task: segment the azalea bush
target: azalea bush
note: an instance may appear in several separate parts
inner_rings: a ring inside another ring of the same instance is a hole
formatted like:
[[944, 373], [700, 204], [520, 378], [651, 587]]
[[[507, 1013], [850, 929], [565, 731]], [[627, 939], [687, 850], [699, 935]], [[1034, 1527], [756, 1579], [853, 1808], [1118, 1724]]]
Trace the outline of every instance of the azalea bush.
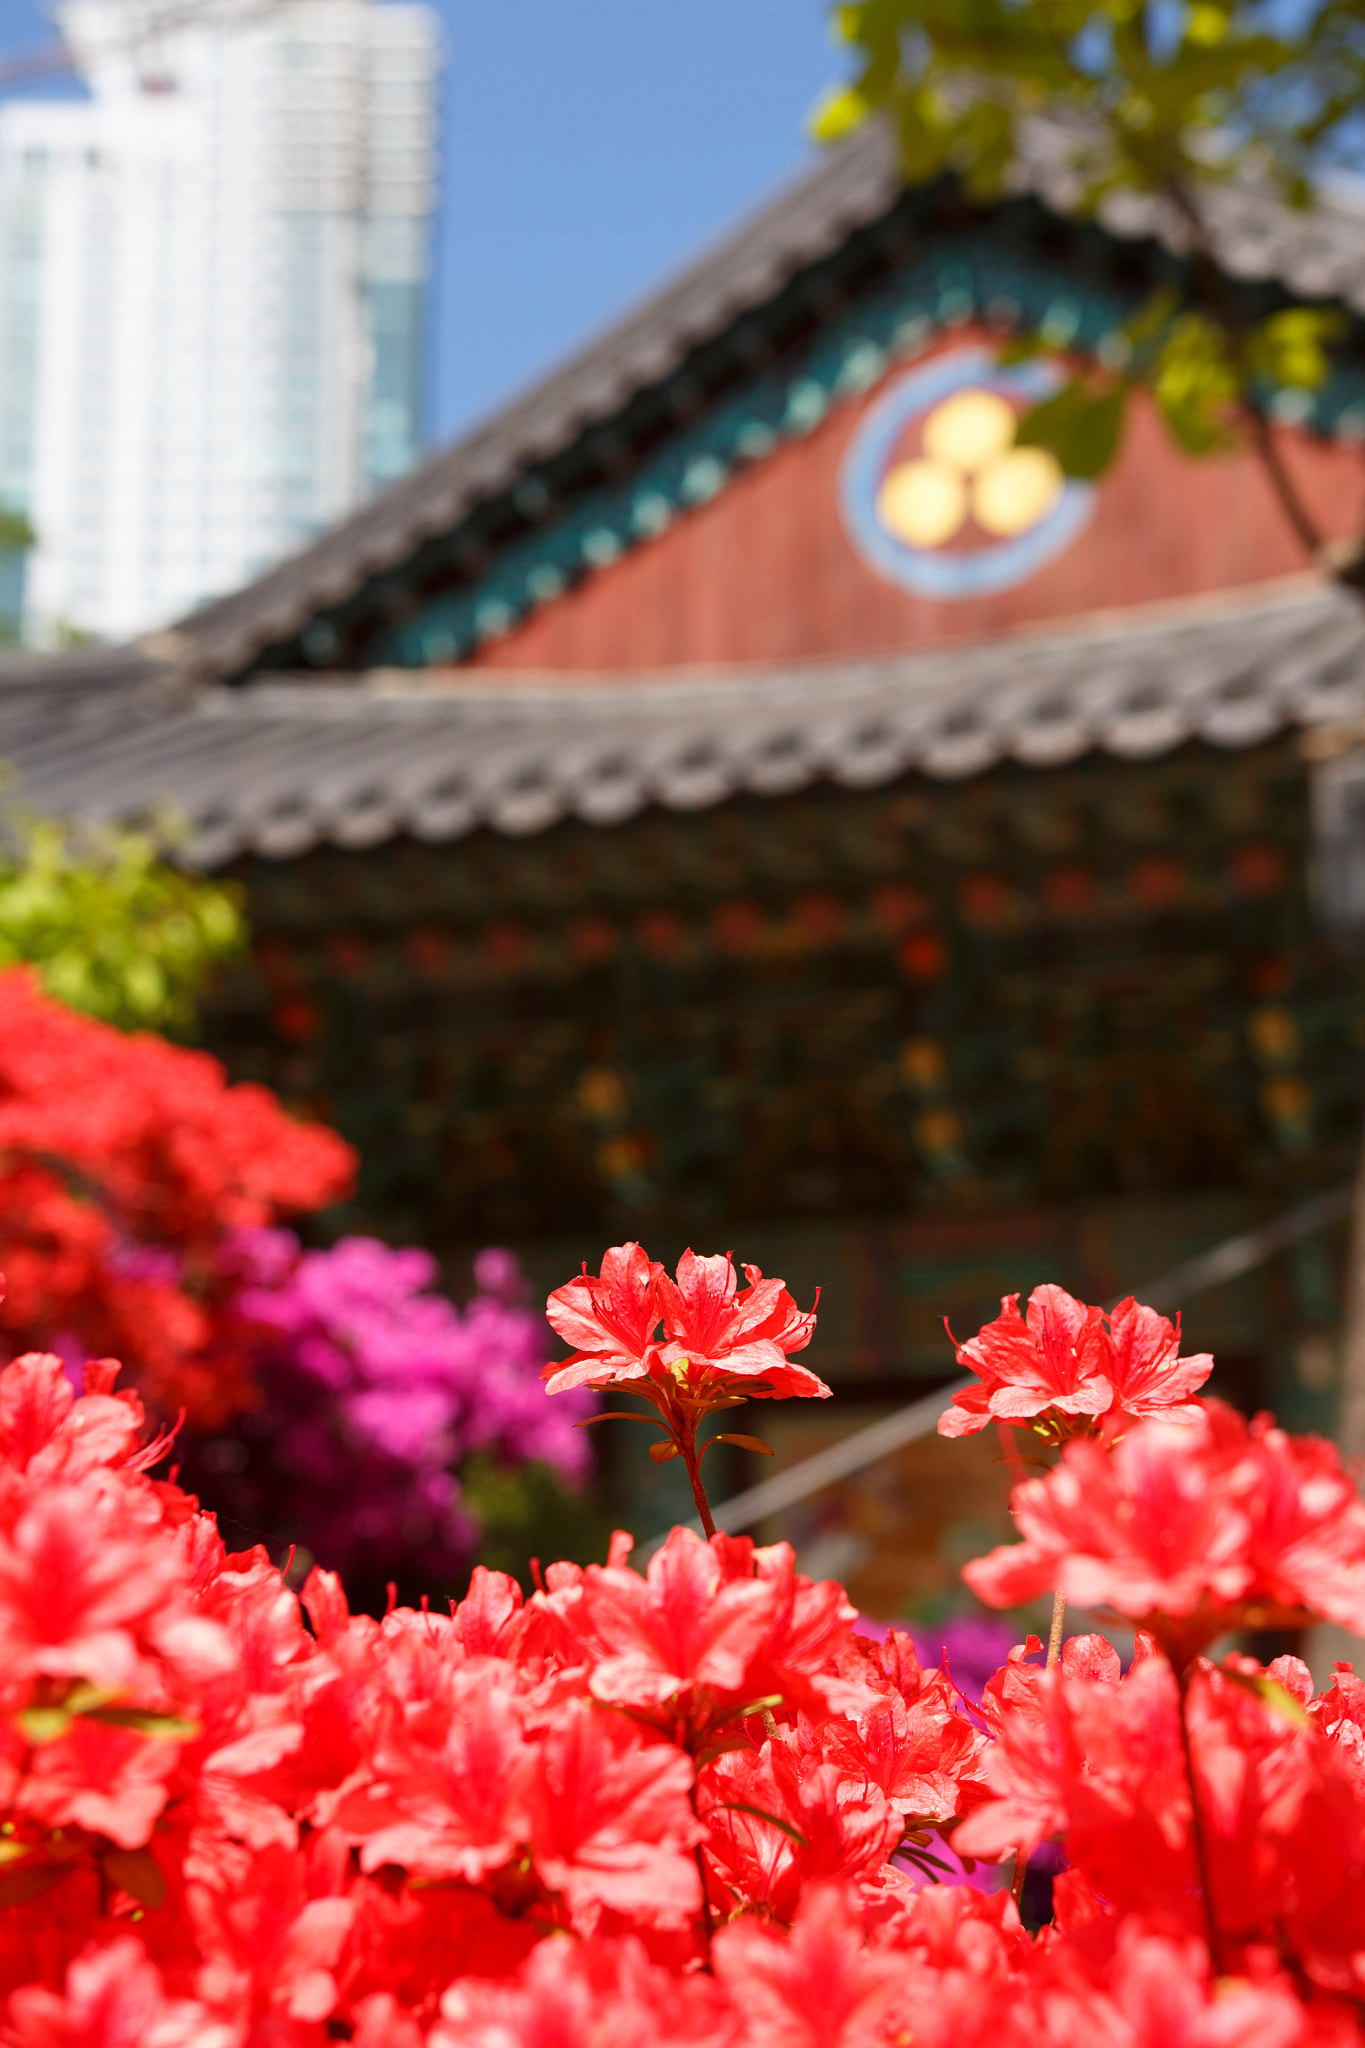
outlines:
[[0, 1260], [9, 1284], [0, 1311], [0, 1336], [14, 1353], [35, 1346], [59, 1352], [77, 1365], [90, 1355], [119, 1355], [158, 1411], [213, 1427], [255, 1400], [252, 1347], [217, 1257], [225, 1235], [316, 1210], [347, 1192], [355, 1168], [353, 1151], [329, 1129], [295, 1120], [263, 1086], [230, 1085], [218, 1061], [148, 1034], [128, 1035], [46, 998], [27, 969], [0, 973]]
[[437, 1261], [422, 1248], [394, 1250], [374, 1238], [349, 1237], [328, 1249], [306, 1250], [293, 1232], [278, 1227], [236, 1230], [223, 1238], [214, 1263], [248, 1332], [258, 1399], [230, 1431], [193, 1444], [187, 1470], [231, 1524], [300, 1544], [320, 1563], [344, 1571], [382, 1599], [384, 1580], [451, 1585], [464, 1576], [490, 1525], [514, 1518], [525, 1530], [555, 1497], [580, 1493], [592, 1470], [589, 1443], [575, 1425], [597, 1408], [592, 1394], [576, 1393], [565, 1403], [547, 1403], [539, 1378], [551, 1337], [544, 1316], [527, 1307], [524, 1276], [511, 1253], [488, 1247], [473, 1259], [474, 1294], [463, 1309], [434, 1289]]
[[329, 1250], [306, 1250], [282, 1219], [315, 1212], [350, 1190], [353, 1151], [324, 1126], [297, 1121], [266, 1088], [230, 1084], [219, 1062], [149, 1034], [125, 1034], [47, 998], [27, 970], [0, 973], [0, 1264], [9, 1276], [0, 1316], [5, 1355], [37, 1348], [60, 1356], [76, 1380], [89, 1357], [115, 1354], [158, 1420], [187, 1423], [178, 1454], [198, 1487], [236, 1528], [303, 1544], [321, 1562], [364, 1571], [367, 1596], [383, 1598], [384, 1578], [431, 1574], [452, 1585], [467, 1569], [486, 1519], [508, 1522], [508, 1492], [567, 1501], [589, 1473], [589, 1447], [573, 1426], [596, 1406], [590, 1394], [560, 1405], [546, 1403], [537, 1381], [550, 1339], [543, 1317], [525, 1307], [516, 1261], [494, 1249], [479, 1255], [476, 1296], [463, 1312], [431, 1289], [437, 1270], [429, 1253], [352, 1238]]
[[[964, 2048], [1009, 2041], [1138, 2048], [1341, 2048], [1365, 2038], [1365, 1687], [1345, 1665], [1319, 1694], [1302, 1662], [1209, 1654], [1230, 1629], [1322, 1613], [1365, 1629], [1365, 1511], [1333, 1450], [1199, 1398], [1171, 1325], [1130, 1307], [1112, 1317], [1042, 1289], [1021, 1318], [1013, 1301], [975, 1344], [986, 1403], [1062, 1451], [1015, 1495], [1023, 1540], [968, 1569], [988, 1605], [1058, 1588], [1131, 1623], [1138, 1645], [1128, 1670], [1102, 1634], [1072, 1636], [1047, 1665], [1030, 1637], [970, 1697], [894, 1626], [874, 1642], [837, 1585], [800, 1575], [789, 1547], [676, 1528], [642, 1574], [618, 1534], [603, 1565], [550, 1564], [527, 1599], [511, 1578], [481, 1569], [449, 1613], [393, 1605], [382, 1619], [352, 1613], [338, 1577], [315, 1567], [297, 1598], [263, 1548], [229, 1554], [213, 1521], [175, 1481], [151, 1476], [167, 1453], [110, 1360], [88, 1366], [79, 1396], [56, 1356], [25, 1355], [0, 1372], [0, 2040], [9, 2048], [448, 2048]], [[771, 1398], [812, 1329], [778, 1280], [739, 1285], [728, 1259], [687, 1259], [674, 1280], [629, 1246], [551, 1300], [551, 1317], [573, 1321], [578, 1354], [546, 1375], [643, 1393], [678, 1456], [703, 1469], [695, 1422], [742, 1388]], [[1011, 1878], [1038, 1843], [1057, 1844], [1054, 1919], [1036, 1936], [1020, 1924]], [[1162, 1414], [1150, 1386], [1165, 1373], [1174, 1399]], [[1153, 1412], [1124, 1414], [1130, 1382]]]
[[[1365, 1686], [1345, 1664], [1321, 1693], [1302, 1662], [1211, 1653], [1232, 1630], [1326, 1617], [1365, 1629], [1365, 1509], [1334, 1451], [1197, 1394], [1209, 1361], [1182, 1359], [1174, 1326], [1131, 1303], [1110, 1316], [1043, 1287], [960, 1348], [981, 1384], [942, 1420], [949, 1433], [997, 1414], [1059, 1454], [1014, 1494], [1021, 1539], [967, 1569], [987, 1607], [1050, 1591], [1130, 1623], [1137, 1643], [1128, 1672], [1102, 1633], [1022, 1643], [969, 1695], [951, 1665], [923, 1666], [907, 1631], [861, 1630], [840, 1586], [806, 1580], [787, 1545], [675, 1529], [641, 1574], [621, 1533], [603, 1565], [550, 1565], [528, 1598], [509, 1576], [478, 1570], [459, 1606], [354, 1614], [335, 1574], [313, 1568], [298, 1598], [264, 1548], [231, 1553], [200, 1503], [156, 1471], [168, 1453], [111, 1359], [87, 1364], [81, 1394], [56, 1356], [24, 1355], [0, 1372], [0, 2037], [13, 2048], [508, 2048], [881, 2048], [1112, 2042], [1124, 2048], [1342, 2048], [1365, 2039]], [[819, 1377], [791, 1363], [813, 1330], [780, 1281], [689, 1255], [673, 1279], [631, 1246], [551, 1297], [552, 1321], [573, 1327], [575, 1357], [543, 1367], [551, 1386], [610, 1386], [641, 1396], [706, 1503], [697, 1423], [745, 1394], [824, 1393]], [[1054, 1916], [1029, 1934], [1012, 1895], [1037, 1845], [1053, 1845]]]

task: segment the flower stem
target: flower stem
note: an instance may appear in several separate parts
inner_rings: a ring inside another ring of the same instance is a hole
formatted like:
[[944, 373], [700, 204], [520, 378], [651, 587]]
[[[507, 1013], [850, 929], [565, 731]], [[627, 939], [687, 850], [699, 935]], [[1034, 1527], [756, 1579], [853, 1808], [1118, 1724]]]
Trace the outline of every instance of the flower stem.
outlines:
[[[701, 1896], [700, 1930], [704, 1952], [703, 1968], [710, 1973], [712, 1966], [711, 1959], [714, 1922], [709, 1896], [707, 1869], [703, 1845], [699, 1840], [694, 1846], [694, 1856], [700, 1880]], [[694, 1817], [700, 1819], [697, 1796], [697, 1767], [693, 1756], [694, 1775], [689, 1794], [690, 1803]]]
[[1059, 1663], [1062, 1646], [1066, 1609], [1066, 1598], [1060, 1591], [1055, 1591], [1046, 1660], [1046, 1668], [1052, 1669]]
[[1212, 1968], [1217, 1976], [1226, 1975], [1211, 1883], [1210, 1859], [1195, 1775], [1188, 1709], [1192, 1665], [1177, 1666], [1170, 1659], [1178, 1688], [1181, 1741], [1190, 1800], [1192, 1851], [1201, 1892], [1206, 1932]]
[[688, 1421], [676, 1430], [674, 1437], [686, 1468], [694, 1499], [706, 1538], [711, 1539], [717, 1533], [701, 1475], [695, 1441], [695, 1422]]

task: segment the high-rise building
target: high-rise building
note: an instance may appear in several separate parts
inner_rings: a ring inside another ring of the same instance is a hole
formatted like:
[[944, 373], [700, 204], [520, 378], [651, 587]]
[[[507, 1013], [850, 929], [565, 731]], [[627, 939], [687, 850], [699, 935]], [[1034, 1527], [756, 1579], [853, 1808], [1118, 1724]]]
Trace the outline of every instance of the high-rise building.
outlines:
[[0, 109], [0, 508], [25, 515], [34, 533], [19, 604], [27, 638], [51, 645], [73, 628], [113, 639], [148, 631], [251, 578], [413, 465], [421, 439], [422, 342], [435, 169], [436, 17], [426, 5], [329, 0], [74, 0], [58, 17], [90, 99], [14, 102]]

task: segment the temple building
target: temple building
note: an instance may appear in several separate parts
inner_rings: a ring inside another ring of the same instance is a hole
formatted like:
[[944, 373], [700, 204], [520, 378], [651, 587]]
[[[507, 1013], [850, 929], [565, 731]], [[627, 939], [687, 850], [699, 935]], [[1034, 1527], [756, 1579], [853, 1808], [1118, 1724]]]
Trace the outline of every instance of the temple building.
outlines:
[[[1114, 469], [1087, 485], [1013, 440], [1015, 418], [1081, 357], [1111, 354], [1118, 327], [1159, 283], [1190, 289], [1178, 236], [1156, 206], [1127, 197], [1078, 219], [1062, 143], [1040, 126], [1004, 200], [983, 208], [949, 184], [905, 191], [883, 135], [867, 131], [640, 310], [505, 411], [261, 581], [133, 647], [0, 667], [0, 748], [35, 805], [99, 817], [177, 805], [193, 859], [245, 883], [256, 946], [213, 998], [206, 1037], [232, 1068], [332, 1121], [362, 1148], [363, 1183], [341, 1225], [435, 1246], [453, 1273], [481, 1242], [510, 1242], [547, 1285], [629, 1236], [661, 1255], [730, 1248], [822, 1302], [814, 1363], [837, 1396], [746, 1419], [788, 1461], [952, 1376], [944, 1315], [961, 1335], [1043, 1277], [1108, 1300], [1353, 1173], [1365, 1094], [1365, 970], [1352, 942], [1365, 920], [1365, 614], [1311, 567], [1249, 453], [1187, 459], [1139, 402]], [[1343, 186], [1302, 217], [1235, 185], [1209, 195], [1227, 289], [1265, 313], [1302, 300], [1339, 302], [1349, 318], [1329, 384], [1276, 418], [1278, 446], [1326, 530], [1353, 530], [1365, 492], [1365, 203]], [[955, 1567], [1001, 1520], [995, 1439], [927, 1444], [801, 1509], [785, 1526], [883, 1613], [950, 1598]], [[1215, 1349], [1223, 1387], [1299, 1426], [1332, 1426], [1340, 1249], [1327, 1231], [1188, 1303], [1186, 1347]], [[632, 1443], [610, 1482], [642, 1535], [675, 1505]], [[1051, 352], [1002, 367], [1002, 341], [1038, 330]]]

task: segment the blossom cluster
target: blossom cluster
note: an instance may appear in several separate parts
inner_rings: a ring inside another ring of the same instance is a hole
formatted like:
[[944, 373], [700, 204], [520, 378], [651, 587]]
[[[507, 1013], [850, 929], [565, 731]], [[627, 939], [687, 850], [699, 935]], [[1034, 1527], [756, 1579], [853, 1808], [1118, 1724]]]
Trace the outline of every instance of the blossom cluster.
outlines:
[[0, 973], [0, 1260], [8, 1282], [0, 1323], [11, 1352], [36, 1344], [57, 1348], [77, 1363], [93, 1353], [119, 1354], [160, 1410], [213, 1425], [251, 1401], [251, 1361], [231, 1305], [214, 1285], [212, 1255], [225, 1231], [271, 1224], [284, 1215], [315, 1210], [346, 1192], [355, 1164], [350, 1148], [330, 1130], [293, 1120], [266, 1088], [229, 1084], [218, 1061], [147, 1034], [128, 1035], [45, 998], [27, 969]]
[[1180, 1357], [1180, 1327], [1129, 1296], [1110, 1311], [1080, 1302], [1057, 1285], [1046, 1284], [1033, 1291], [1024, 1316], [1019, 1315], [1017, 1293], [1002, 1299], [1000, 1316], [957, 1349], [958, 1360], [976, 1374], [978, 1383], [955, 1393], [938, 1426], [945, 1437], [978, 1433], [990, 1422], [1028, 1426], [1056, 1440], [1093, 1429], [1110, 1436], [1133, 1421], [1158, 1414], [1191, 1418], [1198, 1412], [1192, 1401], [1211, 1374], [1214, 1360], [1209, 1353]]
[[[570, 1359], [543, 1367], [548, 1393], [560, 1394], [580, 1388], [618, 1389], [645, 1400], [654, 1417], [610, 1410], [601, 1419], [645, 1419], [664, 1433], [649, 1453], [658, 1463], [681, 1456], [706, 1534], [715, 1533], [699, 1467], [707, 1445], [697, 1446], [697, 1428], [708, 1416], [755, 1398], [828, 1397], [831, 1391], [813, 1371], [792, 1361], [791, 1354], [808, 1346], [816, 1321], [814, 1309], [802, 1313], [780, 1278], [765, 1278], [756, 1264], [743, 1267], [747, 1285], [740, 1290], [732, 1256], [683, 1254], [674, 1280], [635, 1241], [607, 1251], [598, 1277], [586, 1272], [550, 1294], [546, 1313], [554, 1331], [574, 1348]], [[710, 1439], [772, 1454], [760, 1439], [720, 1431]]]
[[[1103, 1604], [1137, 1633], [1130, 1668], [1100, 1634], [1076, 1634], [1046, 1666], [1031, 1636], [970, 1694], [897, 1627], [866, 1633], [840, 1586], [800, 1574], [790, 1548], [676, 1528], [640, 1573], [621, 1534], [602, 1565], [550, 1564], [528, 1598], [510, 1577], [477, 1569], [460, 1604], [353, 1614], [337, 1575], [314, 1568], [297, 1596], [264, 1550], [228, 1553], [213, 1518], [173, 1481], [150, 1477], [165, 1454], [111, 1360], [89, 1365], [79, 1397], [58, 1357], [28, 1354], [0, 1372], [0, 2041], [12, 2048], [471, 2048], [1025, 2048], [1365, 2048], [1365, 1683], [1344, 1665], [1320, 1694], [1302, 1662], [1208, 1654], [1225, 1630], [1329, 1615], [1365, 1633], [1365, 1511], [1332, 1449], [1199, 1400], [1066, 1442], [1052, 1471], [1015, 1489], [1022, 1540], [967, 1569], [983, 1600], [1000, 1606], [1052, 1586]], [[683, 1265], [678, 1305], [628, 1246], [611, 1268], [626, 1292], [651, 1296], [628, 1325], [599, 1279], [583, 1327], [618, 1343], [617, 1365], [709, 1399], [748, 1364], [770, 1387], [788, 1370], [786, 1290], [751, 1273], [748, 1310], [727, 1260]], [[1061, 1845], [1053, 1921], [1035, 1936], [1022, 1926], [1007, 1879], [1041, 1842]]]
[[563, 1404], [546, 1402], [539, 1378], [551, 1337], [543, 1316], [528, 1309], [520, 1266], [512, 1254], [491, 1247], [474, 1258], [475, 1293], [463, 1309], [433, 1289], [437, 1262], [422, 1249], [393, 1250], [374, 1238], [347, 1237], [329, 1250], [306, 1251], [285, 1228], [229, 1232], [215, 1255], [216, 1272], [231, 1286], [237, 1315], [247, 1325], [259, 1400], [230, 1443], [213, 1442], [212, 1502], [236, 1523], [256, 1529], [276, 1522], [321, 1562], [344, 1572], [362, 1565], [371, 1578], [452, 1577], [477, 1545], [479, 1529], [461, 1495], [456, 1468], [479, 1453], [512, 1467], [534, 1459], [577, 1488], [590, 1474], [590, 1445], [575, 1425], [595, 1410], [593, 1396], [579, 1392]]
[[[262, 1550], [231, 1554], [190, 1496], [148, 1474], [162, 1454], [109, 1361], [89, 1367], [79, 1398], [56, 1357], [24, 1356], [0, 1374], [0, 2040], [9, 2048], [305, 2048], [344, 2038], [375, 2048], [615, 2048], [647, 2038], [671, 2048], [971, 2048], [989, 2042], [1117, 2042], [1124, 2048], [1339, 2048], [1363, 2040], [1356, 2004], [1365, 1998], [1365, 1686], [1343, 1667], [1322, 1696], [1296, 1659], [1172, 1662], [1144, 1632], [1130, 1671], [1099, 1636], [1073, 1637], [1053, 1671], [1025, 1643], [968, 1706], [947, 1668], [925, 1670], [904, 1631], [869, 1640], [839, 1586], [800, 1575], [788, 1548], [675, 1530], [641, 1575], [620, 1536], [604, 1566], [551, 1565], [528, 1600], [511, 1579], [481, 1570], [449, 1614], [394, 1607], [382, 1620], [350, 1612], [338, 1578], [315, 1568], [298, 1599]], [[1273, 1513], [1215, 1546], [1237, 1602], [1310, 1598], [1317, 1579], [1348, 1586], [1365, 1555], [1327, 1448], [1287, 1449]], [[1008, 1894], [940, 1881], [943, 1843], [989, 1863], [1060, 1835], [1067, 1846], [1054, 1926], [1034, 1940]], [[1113, 1583], [1151, 1619], [1187, 1606], [1182, 1555], [1138, 1589], [1112, 1543]], [[1159, 1420], [1130, 1433], [1155, 1498], [1167, 1498], [1181, 1462]], [[1096, 1484], [1077, 1445], [1045, 1482], [1055, 1511]], [[1234, 1428], [1213, 1410], [1211, 1441]]]

